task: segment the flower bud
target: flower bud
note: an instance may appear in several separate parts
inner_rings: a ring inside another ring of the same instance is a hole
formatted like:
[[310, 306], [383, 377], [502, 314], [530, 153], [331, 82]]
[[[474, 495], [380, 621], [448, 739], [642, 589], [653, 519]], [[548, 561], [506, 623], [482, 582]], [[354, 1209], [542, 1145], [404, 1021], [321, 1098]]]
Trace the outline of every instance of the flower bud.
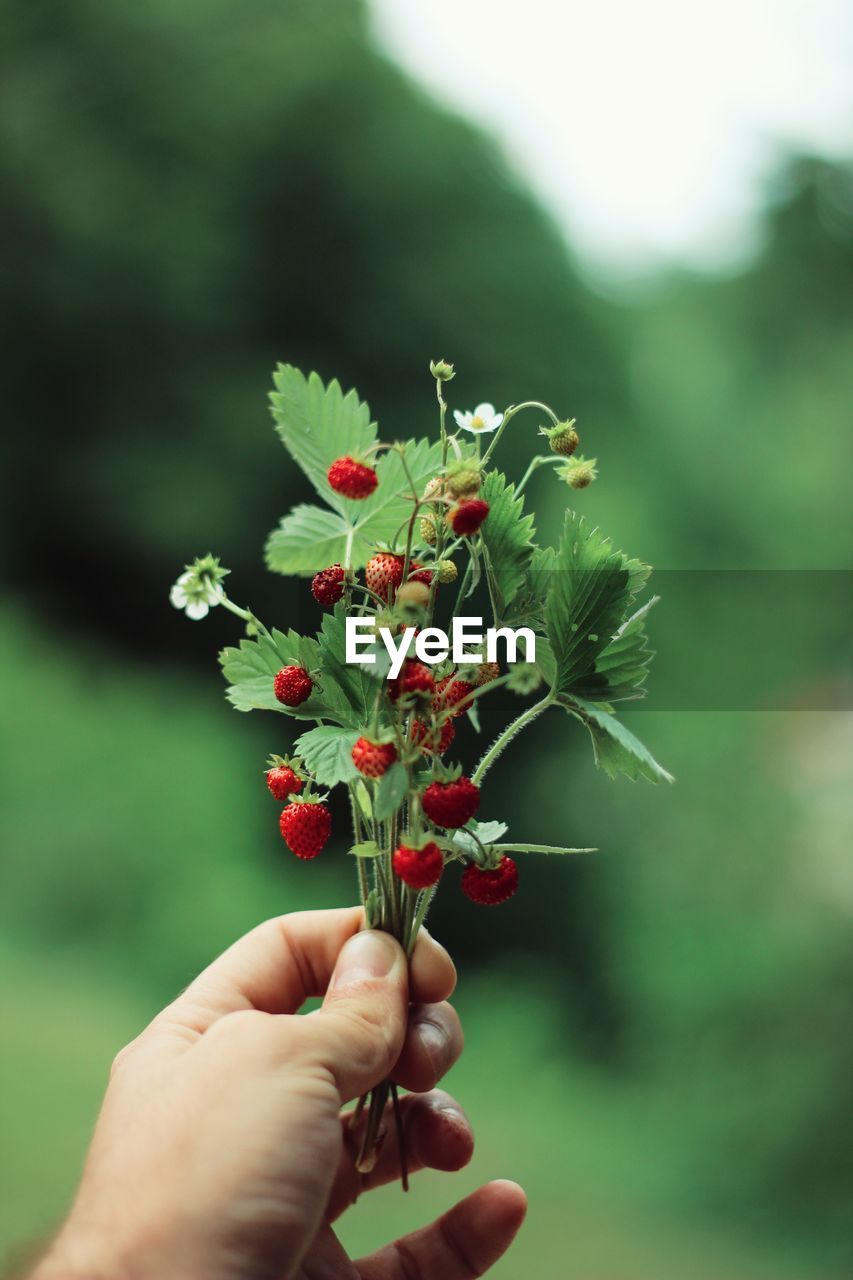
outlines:
[[451, 380], [455, 375], [454, 366], [443, 359], [430, 361], [430, 374], [440, 382], [445, 382]]

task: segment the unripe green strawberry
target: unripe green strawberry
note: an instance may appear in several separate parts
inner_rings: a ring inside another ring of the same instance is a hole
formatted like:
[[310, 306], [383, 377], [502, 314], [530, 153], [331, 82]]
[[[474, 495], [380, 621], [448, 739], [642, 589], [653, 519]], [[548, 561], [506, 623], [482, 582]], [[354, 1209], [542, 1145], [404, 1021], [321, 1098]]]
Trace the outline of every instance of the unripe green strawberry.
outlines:
[[420, 520], [419, 527], [421, 540], [428, 546], [435, 546], [437, 539], [437, 526], [434, 518], [430, 516], [423, 516]]
[[560, 470], [560, 475], [573, 489], [578, 490], [584, 489], [590, 485], [597, 475], [596, 460], [579, 457], [570, 460], [564, 469]]
[[574, 453], [579, 443], [579, 436], [574, 427], [574, 419], [567, 421], [561, 422], [550, 428], [543, 429], [543, 433], [547, 437], [551, 451], [556, 454], [568, 457]]
[[397, 591], [396, 600], [399, 605], [406, 605], [417, 608], [425, 608], [430, 598], [430, 588], [423, 582], [419, 580], [410, 580], [401, 585]]
[[444, 481], [443, 477], [438, 476], [430, 479], [425, 486], [423, 493], [423, 498], [427, 500], [431, 500], [439, 498], [444, 495]]
[[437, 569], [438, 581], [442, 584], [447, 584], [456, 580], [458, 573], [456, 564], [451, 560], [442, 560], [438, 562]]
[[459, 466], [448, 471], [446, 482], [446, 490], [451, 497], [457, 500], [475, 496], [480, 490], [481, 476], [478, 469], [468, 466]]

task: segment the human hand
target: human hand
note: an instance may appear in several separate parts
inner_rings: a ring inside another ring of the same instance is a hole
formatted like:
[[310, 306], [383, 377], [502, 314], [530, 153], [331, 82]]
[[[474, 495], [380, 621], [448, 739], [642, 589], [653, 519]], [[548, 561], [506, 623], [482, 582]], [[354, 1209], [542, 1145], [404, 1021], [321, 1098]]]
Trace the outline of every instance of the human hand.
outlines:
[[[473, 1133], [457, 1102], [433, 1087], [462, 1052], [462, 1027], [447, 1000], [455, 985], [455, 969], [446, 951], [422, 932], [409, 965], [399, 945], [388, 934], [361, 931], [361, 908], [293, 914], [266, 922], [240, 940], [211, 965], [117, 1057], [72, 1213], [31, 1280], [291, 1280], [427, 1280], [466, 1280], [484, 1274], [507, 1249], [525, 1216], [525, 1194], [513, 1183], [497, 1182], [482, 1187], [432, 1224], [365, 1258], [351, 1261], [329, 1225], [363, 1190], [396, 1179], [400, 1169], [393, 1122], [374, 1172], [363, 1177], [355, 1171], [356, 1148], [339, 1108], [390, 1076], [412, 1092], [401, 1101], [410, 1168], [459, 1169], [472, 1156]], [[311, 996], [324, 996], [322, 1008], [301, 1017], [295, 1013]]]

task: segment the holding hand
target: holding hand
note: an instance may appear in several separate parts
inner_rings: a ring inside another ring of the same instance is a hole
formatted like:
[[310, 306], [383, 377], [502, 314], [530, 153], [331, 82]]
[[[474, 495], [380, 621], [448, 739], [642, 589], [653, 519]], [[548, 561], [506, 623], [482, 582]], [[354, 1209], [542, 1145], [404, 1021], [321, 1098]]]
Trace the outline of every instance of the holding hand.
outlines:
[[[339, 1109], [390, 1076], [410, 1092], [401, 1105], [410, 1168], [460, 1169], [471, 1159], [474, 1135], [458, 1103], [434, 1087], [462, 1052], [462, 1027], [447, 1000], [455, 986], [455, 969], [446, 951], [422, 931], [408, 967], [403, 951], [387, 933], [361, 931], [361, 908], [295, 914], [268, 921], [241, 939], [208, 968], [117, 1057], [73, 1211], [32, 1280], [314, 1280], [470, 1280], [485, 1273], [508, 1247], [525, 1216], [525, 1194], [513, 1183], [497, 1182], [482, 1187], [432, 1224], [364, 1259], [350, 1261], [330, 1226], [360, 1192], [398, 1177], [399, 1157], [393, 1120], [376, 1169], [364, 1178], [355, 1171], [356, 1143]], [[324, 996], [322, 1009], [300, 1017], [296, 1012], [311, 996]]]

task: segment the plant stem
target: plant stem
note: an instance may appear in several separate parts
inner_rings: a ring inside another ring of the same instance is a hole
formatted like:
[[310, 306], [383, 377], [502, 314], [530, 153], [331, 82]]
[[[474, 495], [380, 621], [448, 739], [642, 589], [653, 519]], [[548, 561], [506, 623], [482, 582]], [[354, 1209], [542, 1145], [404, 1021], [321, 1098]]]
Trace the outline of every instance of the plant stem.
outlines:
[[478, 786], [488, 770], [506, 747], [519, 732], [552, 705], [553, 695], [550, 690], [544, 698], [521, 713], [499, 736], [481, 759], [471, 779]]
[[522, 479], [515, 490], [515, 497], [520, 496], [529, 480], [535, 471], [543, 465], [560, 463], [566, 461], [561, 455], [538, 455], [531, 460], [525, 473]]
[[484, 469], [512, 418], [524, 409], [535, 408], [546, 413], [550, 418], [553, 424], [557, 425], [558, 419], [549, 406], [537, 401], [528, 401], [516, 406], [510, 406], [505, 413], [504, 418], [482, 460], [482, 465]]

